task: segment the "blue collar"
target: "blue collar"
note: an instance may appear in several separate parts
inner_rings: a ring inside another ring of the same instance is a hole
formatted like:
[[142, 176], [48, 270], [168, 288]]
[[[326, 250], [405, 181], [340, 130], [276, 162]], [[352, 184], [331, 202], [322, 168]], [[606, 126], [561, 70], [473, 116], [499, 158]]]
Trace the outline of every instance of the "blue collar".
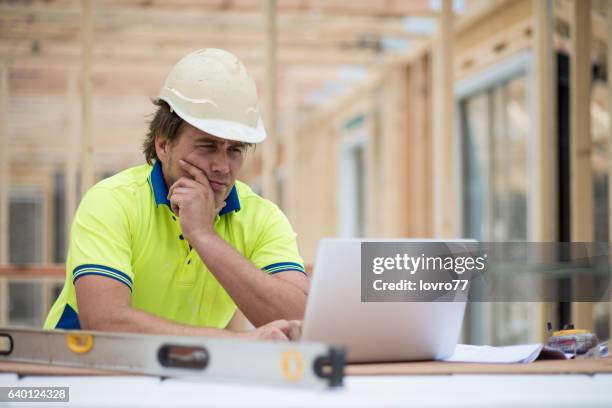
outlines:
[[[163, 175], [162, 167], [160, 161], [156, 160], [149, 177], [149, 183], [153, 191], [156, 205], [166, 205], [170, 208], [170, 203], [167, 197], [168, 191]], [[237, 191], [235, 185], [234, 185], [225, 201], [226, 203], [225, 207], [220, 211], [219, 215], [221, 216], [234, 211], [239, 211], [241, 207]]]

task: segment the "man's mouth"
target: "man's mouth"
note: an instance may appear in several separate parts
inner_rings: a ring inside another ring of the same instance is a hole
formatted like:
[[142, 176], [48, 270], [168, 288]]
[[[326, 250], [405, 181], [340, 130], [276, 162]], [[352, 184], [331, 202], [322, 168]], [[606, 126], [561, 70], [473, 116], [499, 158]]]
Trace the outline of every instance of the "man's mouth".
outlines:
[[227, 184], [221, 182], [210, 180], [209, 181], [210, 185], [214, 192], [220, 193], [225, 191], [227, 188]]

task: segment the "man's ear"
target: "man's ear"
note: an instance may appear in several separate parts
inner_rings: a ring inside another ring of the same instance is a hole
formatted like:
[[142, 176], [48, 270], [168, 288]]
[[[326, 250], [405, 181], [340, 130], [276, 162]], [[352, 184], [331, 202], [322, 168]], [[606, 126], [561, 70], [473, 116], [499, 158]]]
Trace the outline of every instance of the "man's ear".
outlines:
[[170, 142], [167, 138], [162, 137], [158, 134], [155, 138], [155, 147], [157, 155], [161, 162], [166, 162], [169, 154]]

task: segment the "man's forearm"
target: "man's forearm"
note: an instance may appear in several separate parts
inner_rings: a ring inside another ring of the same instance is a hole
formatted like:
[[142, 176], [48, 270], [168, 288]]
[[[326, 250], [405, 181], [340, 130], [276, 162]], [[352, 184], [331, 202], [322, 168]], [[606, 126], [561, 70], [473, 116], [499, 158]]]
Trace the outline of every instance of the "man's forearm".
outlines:
[[83, 319], [83, 329], [101, 331], [129, 332], [153, 334], [184, 335], [224, 338], [240, 337], [239, 333], [228, 330], [192, 326], [180, 324], [133, 308], [129, 306], [113, 308], [110, 313], [106, 313], [104, 317], [100, 317]]
[[209, 269], [236, 303], [239, 308], [256, 327], [278, 319], [299, 320], [303, 319], [306, 302], [306, 293], [299, 287], [289, 282], [278, 279], [258, 269], [232, 247], [216, 234], [200, 236], [191, 244]]

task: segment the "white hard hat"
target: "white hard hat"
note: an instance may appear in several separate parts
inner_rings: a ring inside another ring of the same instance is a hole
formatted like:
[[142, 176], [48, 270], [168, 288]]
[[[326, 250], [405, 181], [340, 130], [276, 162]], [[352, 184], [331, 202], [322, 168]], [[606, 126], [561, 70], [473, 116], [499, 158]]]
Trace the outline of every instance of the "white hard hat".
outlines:
[[212, 135], [225, 139], [251, 143], [261, 143], [266, 137], [266, 132], [259, 112], [257, 92], [255, 83], [239, 59], [229, 52], [219, 49], [202, 49], [193, 52], [184, 57], [176, 64], [168, 75], [158, 98], [165, 101], [181, 118], [193, 126]]

